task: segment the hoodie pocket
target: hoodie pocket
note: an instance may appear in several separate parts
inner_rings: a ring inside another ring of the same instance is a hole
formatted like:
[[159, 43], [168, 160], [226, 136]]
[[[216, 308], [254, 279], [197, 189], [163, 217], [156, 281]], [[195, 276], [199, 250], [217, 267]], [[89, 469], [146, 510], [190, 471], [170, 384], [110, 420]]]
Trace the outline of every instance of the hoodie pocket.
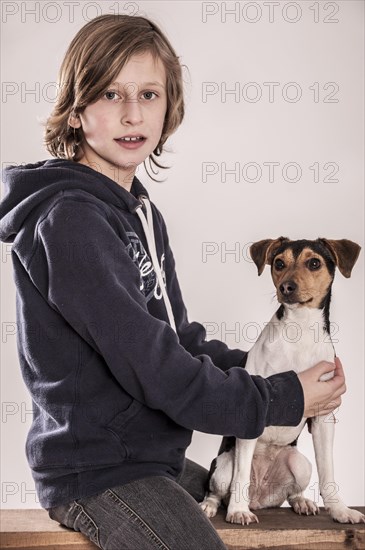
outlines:
[[133, 400], [129, 406], [125, 409], [116, 414], [112, 420], [107, 424], [106, 429], [110, 431], [127, 452], [126, 458], [130, 458], [129, 454], [130, 455], [128, 447], [125, 441], [122, 436], [122, 434], [125, 434], [129, 423], [136, 417], [143, 407], [143, 404], [137, 401], [138, 400]]

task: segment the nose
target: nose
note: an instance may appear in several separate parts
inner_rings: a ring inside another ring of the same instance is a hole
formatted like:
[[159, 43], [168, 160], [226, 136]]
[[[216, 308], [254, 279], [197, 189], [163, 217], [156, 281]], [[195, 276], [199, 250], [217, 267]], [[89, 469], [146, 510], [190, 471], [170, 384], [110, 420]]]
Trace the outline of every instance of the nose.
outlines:
[[141, 105], [137, 99], [127, 99], [124, 103], [124, 111], [121, 120], [123, 124], [129, 124], [136, 125], [142, 123], [142, 116]]
[[297, 288], [297, 284], [293, 281], [289, 281], [282, 283], [279, 288], [281, 293], [285, 296], [288, 296], [294, 293]]

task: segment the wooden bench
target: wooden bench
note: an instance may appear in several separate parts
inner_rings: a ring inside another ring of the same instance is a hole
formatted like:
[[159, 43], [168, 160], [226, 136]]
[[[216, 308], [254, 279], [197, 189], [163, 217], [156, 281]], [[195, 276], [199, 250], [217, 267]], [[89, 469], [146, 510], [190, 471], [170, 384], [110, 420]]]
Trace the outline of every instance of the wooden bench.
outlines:
[[[268, 548], [276, 550], [304, 550], [365, 549], [365, 524], [352, 525], [335, 523], [322, 508], [319, 516], [299, 516], [288, 508], [260, 510], [257, 514], [261, 523], [248, 526], [231, 525], [225, 522], [223, 510], [211, 521], [229, 550], [242, 550], [264, 548]], [[95, 550], [97, 547], [81, 534], [62, 526], [50, 519], [47, 512], [41, 509], [24, 509], [20, 510], [0, 510], [1, 534], [1, 548], [11, 550]], [[355, 507], [363, 512], [365, 507]]]

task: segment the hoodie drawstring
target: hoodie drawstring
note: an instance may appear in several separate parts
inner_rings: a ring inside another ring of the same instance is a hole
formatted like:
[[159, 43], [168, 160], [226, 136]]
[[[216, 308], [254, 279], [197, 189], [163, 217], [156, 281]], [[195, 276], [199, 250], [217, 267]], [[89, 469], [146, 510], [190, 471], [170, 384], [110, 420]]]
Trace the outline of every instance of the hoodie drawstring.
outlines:
[[176, 333], [176, 327], [171, 305], [167, 293], [157, 256], [155, 241], [153, 223], [153, 217], [150, 203], [146, 196], [138, 196], [139, 200], [145, 205], [147, 214], [147, 219], [142, 210], [142, 205], [136, 209], [136, 212], [140, 218], [147, 242], [153, 266], [159, 283], [169, 320], [170, 325]]

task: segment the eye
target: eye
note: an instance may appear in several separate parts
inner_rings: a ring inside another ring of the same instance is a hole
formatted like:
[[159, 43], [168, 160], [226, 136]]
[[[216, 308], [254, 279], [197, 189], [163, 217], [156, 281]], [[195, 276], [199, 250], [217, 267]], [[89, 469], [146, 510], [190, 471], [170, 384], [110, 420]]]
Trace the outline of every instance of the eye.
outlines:
[[112, 101], [116, 101], [121, 98], [120, 97], [118, 93], [117, 95], [117, 92], [112, 91], [109, 91], [105, 92], [104, 96], [107, 100]]
[[153, 99], [155, 98], [153, 97], [158, 97], [156, 93], [152, 91], [147, 91], [142, 94], [142, 96], [143, 98], [149, 101]]
[[280, 259], [276, 259], [274, 263], [274, 266], [277, 271], [280, 271], [284, 269], [285, 267], [285, 263]]
[[313, 258], [309, 260], [307, 264], [309, 269], [315, 271], [313, 270], [318, 270], [321, 266], [321, 261], [317, 258]]

